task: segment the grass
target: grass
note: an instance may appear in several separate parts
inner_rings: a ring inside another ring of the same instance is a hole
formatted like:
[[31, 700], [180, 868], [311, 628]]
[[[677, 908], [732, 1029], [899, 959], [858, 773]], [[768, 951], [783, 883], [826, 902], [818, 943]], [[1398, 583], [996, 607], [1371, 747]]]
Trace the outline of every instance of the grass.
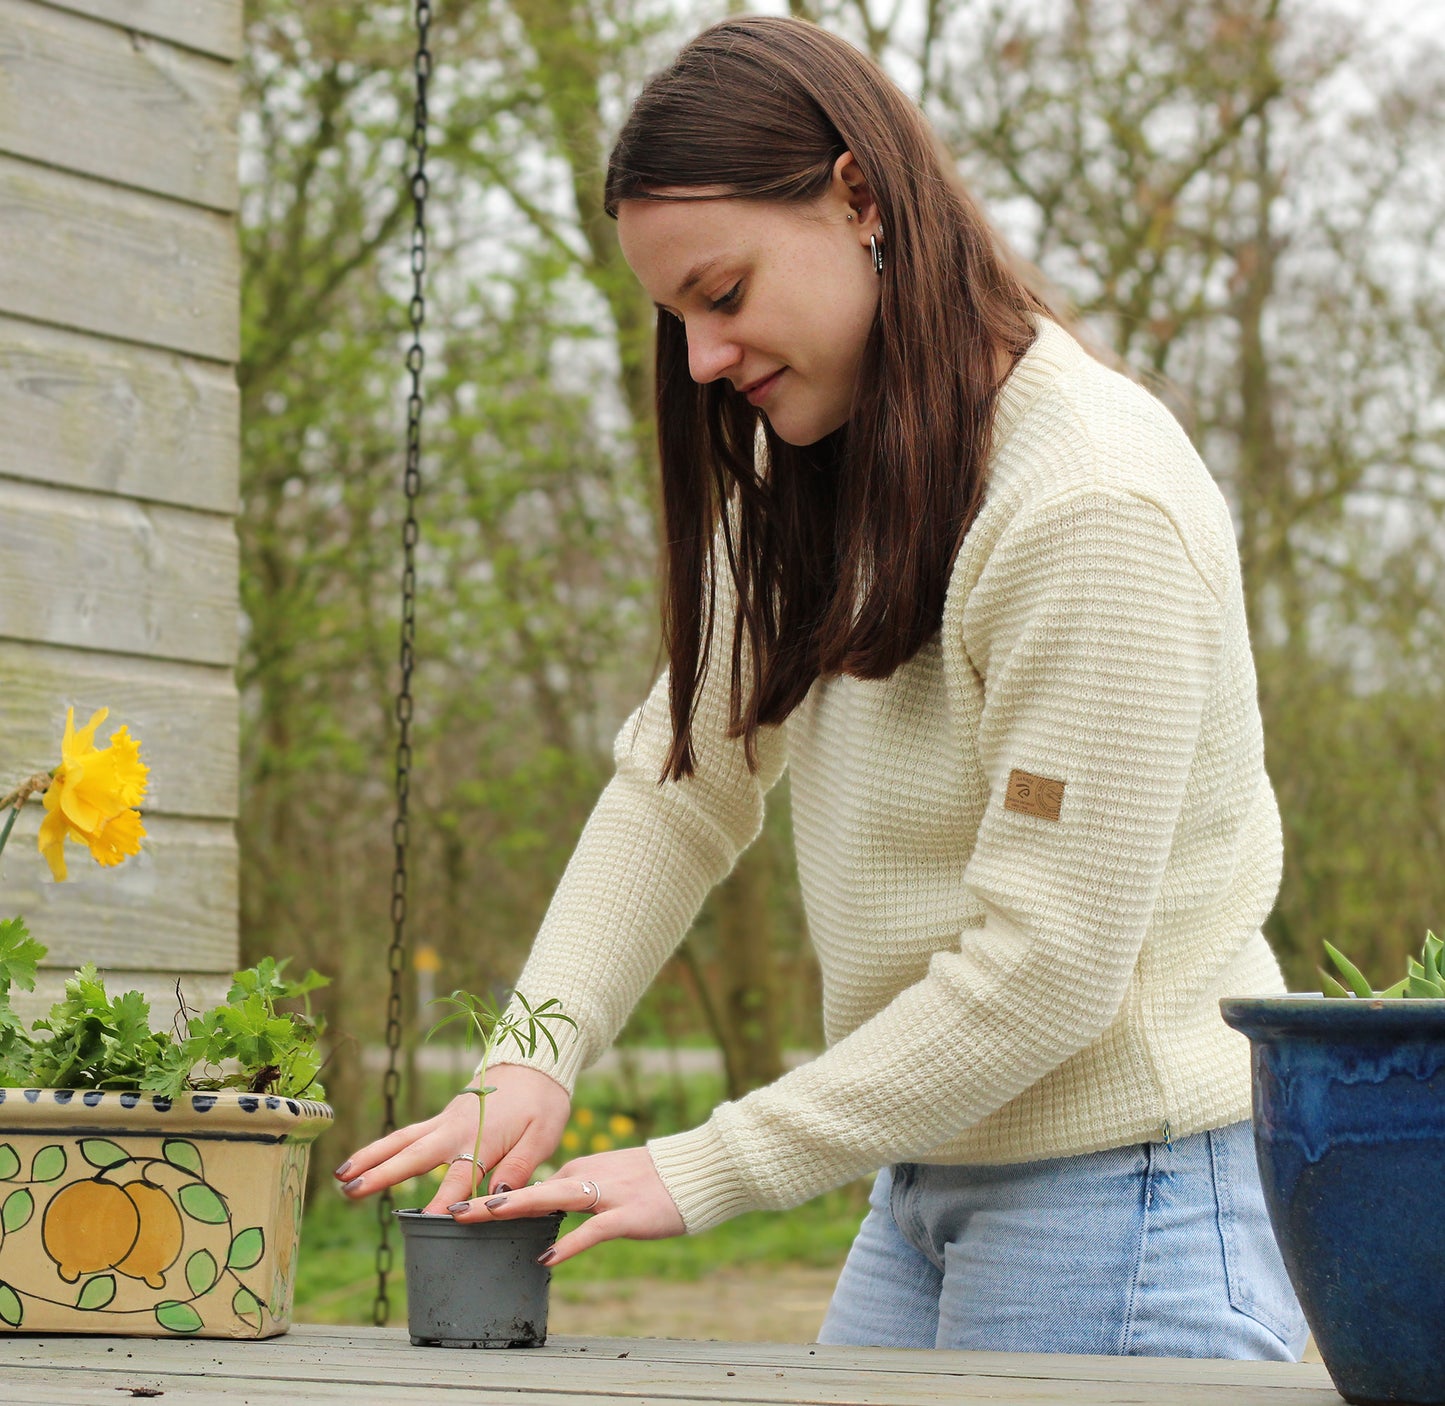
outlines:
[[[659, 1241], [615, 1240], [594, 1248], [554, 1270], [554, 1287], [565, 1296], [569, 1286], [640, 1279], [694, 1281], [723, 1268], [758, 1265], [831, 1267], [841, 1263], [866, 1207], [866, 1183], [857, 1183], [828, 1193], [788, 1212], [760, 1212], [743, 1215], [700, 1235]], [[370, 1323], [376, 1291], [375, 1261], [380, 1232], [375, 1200], [356, 1205], [333, 1194], [321, 1194], [307, 1206], [296, 1287], [295, 1316], [298, 1322]], [[698, 1124], [722, 1094], [717, 1079], [705, 1075], [620, 1087], [615, 1079], [583, 1078], [578, 1087], [569, 1135], [579, 1145], [565, 1152], [592, 1150], [596, 1138], [621, 1147], [642, 1142], [646, 1130], [661, 1134]], [[404, 1319], [405, 1295], [399, 1230], [390, 1229], [394, 1261], [387, 1285], [393, 1323]], [[420, 1205], [431, 1195], [426, 1177], [397, 1187], [396, 1205]], [[452, 1088], [436, 1089], [433, 1104], [439, 1107]]]

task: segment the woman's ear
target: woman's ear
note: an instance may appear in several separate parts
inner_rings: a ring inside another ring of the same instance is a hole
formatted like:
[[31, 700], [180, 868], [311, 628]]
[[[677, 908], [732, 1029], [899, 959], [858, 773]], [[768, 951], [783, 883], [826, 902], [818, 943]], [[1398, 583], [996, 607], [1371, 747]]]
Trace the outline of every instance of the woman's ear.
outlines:
[[851, 152], [846, 151], [835, 160], [830, 197], [839, 202], [844, 219], [850, 215], [859, 235], [860, 244], [867, 247], [870, 236], [877, 233], [880, 223], [879, 211], [868, 183]]

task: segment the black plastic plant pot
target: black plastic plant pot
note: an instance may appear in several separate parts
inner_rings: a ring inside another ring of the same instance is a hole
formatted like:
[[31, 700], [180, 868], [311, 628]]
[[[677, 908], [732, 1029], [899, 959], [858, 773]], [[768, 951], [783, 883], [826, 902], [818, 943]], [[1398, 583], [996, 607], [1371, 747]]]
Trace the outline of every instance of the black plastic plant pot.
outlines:
[[1345, 1400], [1360, 1406], [1382, 1403], [1445, 1403], [1445, 1216], [1440, 1215], [1440, 1187], [1445, 1174], [1445, 1000], [1351, 1000], [1288, 997], [1223, 999], [1222, 1018], [1252, 1041], [1255, 1140], [1268, 1210], [1287, 1268], [1329, 1374]]
[[413, 1345], [464, 1348], [539, 1347], [546, 1341], [550, 1270], [536, 1260], [556, 1240], [564, 1213], [536, 1218], [463, 1224], [446, 1215], [406, 1209], [394, 1212], [403, 1233], [410, 1341]]

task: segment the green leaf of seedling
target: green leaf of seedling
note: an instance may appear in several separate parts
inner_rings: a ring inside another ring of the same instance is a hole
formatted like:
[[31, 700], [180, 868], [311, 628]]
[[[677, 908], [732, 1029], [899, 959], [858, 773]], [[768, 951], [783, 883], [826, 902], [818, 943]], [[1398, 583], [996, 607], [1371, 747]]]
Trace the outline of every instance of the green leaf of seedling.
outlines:
[[34, 990], [37, 967], [46, 954], [46, 948], [30, 937], [24, 921], [18, 917], [0, 920], [0, 990], [13, 984], [27, 990]]
[[15, 1177], [20, 1170], [21, 1162], [13, 1146], [9, 1144], [0, 1144], [0, 1181], [9, 1180]]
[[1340, 971], [1355, 995], [1363, 999], [1372, 999], [1375, 994], [1369, 982], [1355, 965], [1341, 952], [1326, 940], [1323, 944], [1328, 955]]
[[162, 1143], [162, 1154], [165, 1161], [176, 1168], [199, 1176], [203, 1175], [203, 1165], [200, 1153], [194, 1143], [179, 1139], [168, 1139]]
[[197, 1251], [188, 1258], [185, 1270], [187, 1283], [193, 1294], [200, 1297], [215, 1284], [219, 1271], [215, 1257], [208, 1251], [203, 1249]]
[[92, 1166], [102, 1169], [106, 1169], [123, 1164], [131, 1160], [130, 1154], [113, 1142], [105, 1139], [92, 1138], [80, 1140], [79, 1149], [84, 1160]]
[[52, 1182], [62, 1176], [68, 1164], [68, 1158], [64, 1147], [58, 1144], [52, 1144], [39, 1149], [33, 1158], [31, 1172], [31, 1180], [38, 1183]]
[[96, 1276], [86, 1281], [82, 1287], [77, 1298], [76, 1307], [81, 1310], [93, 1311], [102, 1309], [114, 1300], [116, 1289], [116, 1281], [114, 1276], [110, 1274]]
[[0, 1320], [12, 1328], [19, 1328], [23, 1321], [23, 1306], [18, 1294], [7, 1284], [0, 1282]]
[[232, 1240], [227, 1257], [227, 1268], [234, 1270], [250, 1269], [262, 1259], [265, 1249], [264, 1231], [259, 1227], [249, 1227], [239, 1232]]
[[167, 1331], [182, 1334], [196, 1333], [204, 1324], [199, 1314], [189, 1305], [173, 1300], [167, 1300], [157, 1305], [154, 1312], [156, 1320]]
[[1405, 977], [1377, 994], [1379, 999], [1398, 999], [1406, 996], [1409, 983], [1409, 977]]
[[1353, 993], [1322, 968], [1318, 968], [1318, 972], [1321, 980], [1321, 988], [1326, 997], [1353, 999]]
[[1443, 993], [1438, 982], [1432, 981], [1422, 975], [1412, 974], [1408, 977], [1405, 993], [1407, 997], [1418, 999], [1439, 999]]
[[192, 1219], [209, 1224], [224, 1224], [228, 1219], [228, 1211], [223, 1199], [208, 1184], [197, 1182], [182, 1187], [178, 1196], [182, 1208]]
[[27, 1189], [22, 1188], [10, 1194], [0, 1208], [0, 1222], [6, 1234], [14, 1233], [25, 1226], [32, 1217], [34, 1210], [34, 1199], [32, 1193]]

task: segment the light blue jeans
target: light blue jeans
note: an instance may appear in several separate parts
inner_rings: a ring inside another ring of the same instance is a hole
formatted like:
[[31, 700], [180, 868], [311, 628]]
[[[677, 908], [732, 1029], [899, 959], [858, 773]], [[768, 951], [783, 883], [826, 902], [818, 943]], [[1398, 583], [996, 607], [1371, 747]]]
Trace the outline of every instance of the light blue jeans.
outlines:
[[879, 1173], [865, 1218], [844, 1266], [818, 1340], [830, 1344], [957, 1348], [1019, 1352], [1299, 1360], [1308, 1332], [1268, 1223], [1248, 1121], [1165, 1144], [1134, 1145], [1080, 1156], [1009, 1165], [900, 1164]]

